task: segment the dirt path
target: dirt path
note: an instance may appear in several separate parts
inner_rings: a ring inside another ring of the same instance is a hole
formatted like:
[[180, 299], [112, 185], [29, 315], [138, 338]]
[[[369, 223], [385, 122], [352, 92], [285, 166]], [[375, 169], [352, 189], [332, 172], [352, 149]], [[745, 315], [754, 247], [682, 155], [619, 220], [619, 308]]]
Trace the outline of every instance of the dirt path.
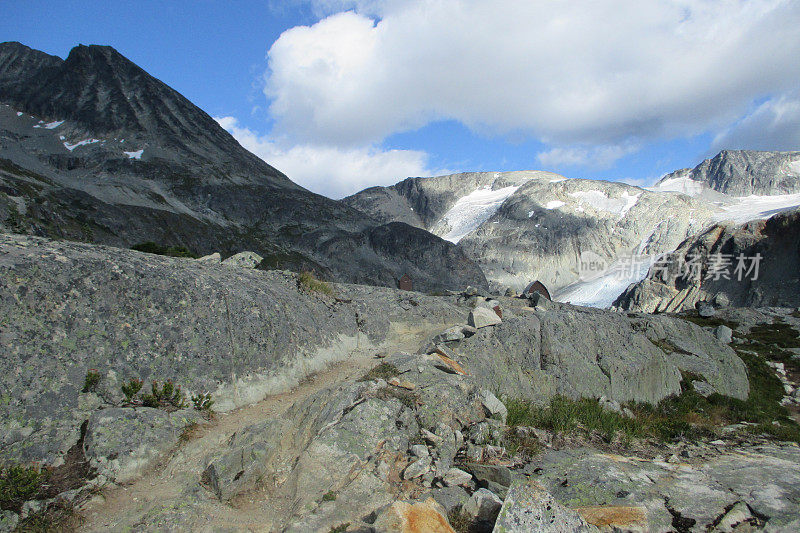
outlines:
[[[205, 466], [204, 460], [210, 453], [221, 448], [232, 434], [245, 427], [271, 417], [279, 416], [295, 403], [333, 384], [356, 379], [378, 364], [373, 354], [380, 351], [416, 350], [423, 341], [444, 328], [435, 327], [396, 330], [389, 340], [376, 349], [363, 349], [355, 352], [347, 359], [331, 365], [323, 371], [307, 379], [290, 391], [270, 396], [259, 402], [216, 417], [209, 424], [197, 427], [188, 440], [178, 445], [174, 451], [142, 477], [126, 485], [107, 489], [102, 494], [104, 500], [90, 505], [84, 513], [81, 531], [127, 531], [144, 522], [152, 527], [152, 522], [145, 519], [150, 515], [164, 515], [164, 509], [173, 509], [179, 513], [187, 491], [197, 487], [200, 475]], [[260, 501], [236, 508], [221, 503], [208, 494], [202, 500], [200, 513], [208, 523], [200, 529], [210, 531], [225, 529], [247, 531], [272, 531], [273, 519], [280, 510], [266, 502]], [[171, 525], [165, 522], [164, 529], [169, 530]]]

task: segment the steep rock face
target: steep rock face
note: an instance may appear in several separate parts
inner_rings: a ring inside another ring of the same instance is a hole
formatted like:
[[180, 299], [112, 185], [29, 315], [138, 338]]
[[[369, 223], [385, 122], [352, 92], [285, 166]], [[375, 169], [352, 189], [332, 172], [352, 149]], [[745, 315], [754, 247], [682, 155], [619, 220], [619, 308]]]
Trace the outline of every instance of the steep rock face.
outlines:
[[[380, 223], [353, 208], [305, 190], [243, 148], [208, 115], [165, 84], [151, 76], [108, 46], [77, 46], [64, 61], [16, 43], [4, 43], [0, 45], [0, 193], [0, 223], [9, 231], [124, 246], [152, 240], [164, 245], [182, 245], [201, 255], [219, 251], [225, 256], [251, 249], [267, 259], [265, 265], [313, 270], [332, 280], [392, 285], [405, 273], [411, 273], [419, 290], [460, 289], [467, 285], [487, 286], [480, 269], [466, 259], [462, 251], [432, 235], [407, 235], [409, 228], [398, 224], [384, 228], [398, 245], [413, 242], [416, 248], [374, 248], [371, 236]], [[436, 263], [416, 263], [428, 250], [462, 269], [448, 269]], [[338, 249], [356, 253], [357, 264], [337, 254]]]
[[679, 170], [663, 177], [659, 183], [663, 183], [678, 178], [686, 178], [704, 184], [714, 191], [734, 196], [795, 194], [800, 192], [800, 152], [781, 152], [738, 150], [729, 151], [725, 150], [710, 159], [705, 160], [693, 169]]
[[[669, 251], [687, 237], [703, 228], [713, 214], [704, 201], [673, 193], [650, 191], [620, 183], [565, 178], [552, 172], [467, 173], [431, 178], [410, 178], [390, 187], [373, 187], [344, 199], [345, 203], [365, 212], [380, 220], [398, 220], [427, 229], [461, 246], [468, 256], [479, 264], [495, 288], [509, 286], [520, 291], [533, 279], [541, 279], [553, 292], [568, 286], [579, 279], [578, 262], [582, 252], [593, 251], [609, 266], [626, 254], [650, 255]], [[608, 304], [627, 284], [623, 278], [622, 284], [610, 298]], [[580, 296], [568, 298], [580, 302]]]
[[[787, 213], [781, 213], [766, 221], [760, 220], [741, 225], [724, 224], [716, 225], [682, 243], [664, 262], [651, 269], [645, 279], [631, 286], [614, 302], [614, 306], [622, 309], [651, 312], [676, 311], [691, 308], [699, 301], [725, 301], [734, 306], [800, 306], [800, 209]], [[736, 272], [742, 255], [742, 272]], [[758, 270], [749, 270], [756, 265]]]

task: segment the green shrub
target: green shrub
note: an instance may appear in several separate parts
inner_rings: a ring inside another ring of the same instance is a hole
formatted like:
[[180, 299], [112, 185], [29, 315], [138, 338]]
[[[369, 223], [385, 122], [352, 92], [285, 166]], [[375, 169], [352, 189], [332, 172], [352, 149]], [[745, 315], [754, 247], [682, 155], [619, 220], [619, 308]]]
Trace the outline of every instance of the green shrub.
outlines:
[[87, 371], [87, 372], [82, 390], [82, 394], [83, 393], [95, 392], [98, 385], [101, 379], [100, 373], [96, 369], [91, 369]]
[[0, 509], [5, 510], [11, 510], [18, 512], [24, 502], [33, 499], [41, 489], [44, 483], [49, 479], [50, 473], [48, 470], [39, 470], [33, 467], [17, 465], [10, 465], [0, 469]]
[[142, 388], [143, 384], [142, 380], [134, 378], [127, 382], [122, 384], [121, 389], [126, 399], [126, 403], [131, 404], [136, 401], [136, 396]]
[[330, 491], [326, 493], [322, 496], [322, 501], [335, 501], [336, 499], [336, 494], [334, 491]]
[[191, 399], [195, 409], [199, 411], [210, 411], [214, 403], [211, 393], [207, 393], [203, 394], [193, 395]]
[[327, 282], [319, 280], [311, 273], [305, 270], [298, 275], [298, 287], [303, 290], [320, 293], [326, 295], [331, 296], [335, 293], [333, 289]]
[[332, 527], [329, 531], [329, 533], [346, 533], [347, 529], [349, 528], [350, 524], [349, 522]]
[[183, 392], [179, 386], [175, 386], [171, 380], [168, 380], [161, 385], [154, 379], [151, 383], [151, 393], [142, 396], [142, 405], [154, 408], [162, 408], [167, 410], [180, 409], [184, 408], [186, 404]]

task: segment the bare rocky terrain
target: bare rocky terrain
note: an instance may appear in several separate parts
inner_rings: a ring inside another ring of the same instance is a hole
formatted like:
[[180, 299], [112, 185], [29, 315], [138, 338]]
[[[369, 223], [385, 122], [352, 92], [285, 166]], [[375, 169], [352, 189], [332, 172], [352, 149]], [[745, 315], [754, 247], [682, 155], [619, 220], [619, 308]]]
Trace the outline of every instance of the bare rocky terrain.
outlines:
[[[730, 522], [751, 528], [788, 531], [795, 527], [800, 493], [800, 449], [793, 441], [797, 383], [792, 364], [761, 348], [760, 324], [780, 323], [795, 341], [800, 321], [791, 309], [719, 309], [714, 320], [675, 315], [627, 314], [529, 299], [481, 296], [476, 289], [444, 296], [345, 284], [320, 284], [288, 273], [5, 233], [0, 242], [0, 336], [11, 349], [2, 360], [3, 461], [15, 464], [40, 464], [52, 477], [68, 468], [82, 474], [59, 493], [34, 492], [24, 501], [4, 504], [4, 529], [54, 516], [80, 530], [323, 531], [574, 531], [599, 529], [629, 531], [702, 531]], [[162, 402], [151, 408], [143, 404], [152, 380], [170, 380], [189, 397], [210, 391], [215, 413]], [[121, 386], [139, 378], [146, 382], [139, 396], [126, 400]], [[90, 371], [99, 376], [87, 389]]]

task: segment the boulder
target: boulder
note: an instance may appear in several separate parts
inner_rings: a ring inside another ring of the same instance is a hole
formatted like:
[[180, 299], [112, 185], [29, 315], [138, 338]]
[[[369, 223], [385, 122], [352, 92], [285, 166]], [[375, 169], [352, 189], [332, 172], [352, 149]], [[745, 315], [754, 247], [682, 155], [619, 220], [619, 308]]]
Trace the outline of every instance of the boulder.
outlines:
[[[110, 480], [122, 483], [140, 476], [146, 468], [154, 464], [159, 458], [176, 444], [183, 426], [188, 419], [184, 417], [172, 417], [166, 411], [145, 407], [137, 408], [113, 408], [97, 411], [90, 416], [84, 441], [84, 452], [91, 466]], [[176, 426], [173, 421], [184, 420], [184, 424]]]
[[472, 475], [458, 468], [450, 468], [445, 475], [443, 479], [444, 483], [448, 486], [469, 486], [472, 482]]
[[528, 533], [532, 532], [543, 533], [575, 533], [594, 532], [599, 530], [585, 521], [578, 513], [561, 505], [554, 497], [541, 486], [533, 481], [518, 481], [511, 486], [497, 518], [493, 533]]
[[504, 423], [507, 416], [507, 409], [503, 403], [490, 391], [484, 389], [480, 391], [480, 396], [481, 402], [487, 413], [487, 416], [500, 420]]
[[483, 307], [477, 307], [471, 311], [468, 318], [468, 325], [479, 329], [490, 326], [494, 326], [501, 323], [503, 321], [494, 310]]
[[[477, 529], [482, 529], [481, 525], [494, 523], [503, 504], [502, 500], [494, 493], [484, 488], [479, 488], [463, 506], [463, 512], [473, 523], [477, 523]], [[491, 532], [491, 526], [487, 529]]]
[[249, 251], [245, 251], [236, 254], [222, 261], [222, 264], [230, 266], [245, 268], [254, 268], [260, 264], [264, 258], [254, 252]]
[[214, 252], [214, 253], [195, 259], [199, 262], [220, 263], [221, 261], [221, 256], [219, 252]]
[[714, 334], [716, 338], [723, 342], [728, 344], [732, 342], [732, 331], [729, 327], [724, 325], [719, 325], [714, 330]]
[[456, 533], [448, 522], [444, 509], [432, 497], [422, 502], [397, 501], [379, 514], [373, 525], [374, 530], [384, 533]]
[[716, 530], [722, 533], [729, 533], [733, 532], [736, 526], [744, 522], [753, 518], [752, 513], [747, 505], [743, 502], [739, 501], [734, 504], [729, 511], [725, 514], [717, 525]]

